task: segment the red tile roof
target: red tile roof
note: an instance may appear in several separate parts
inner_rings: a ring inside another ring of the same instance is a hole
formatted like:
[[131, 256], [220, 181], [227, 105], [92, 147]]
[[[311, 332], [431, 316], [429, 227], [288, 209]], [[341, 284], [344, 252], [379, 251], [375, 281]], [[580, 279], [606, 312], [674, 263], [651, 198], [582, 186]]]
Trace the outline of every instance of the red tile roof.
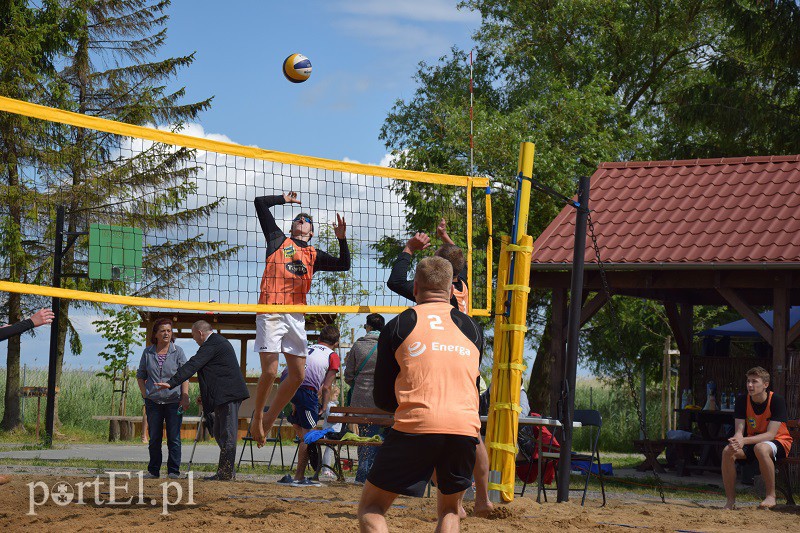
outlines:
[[[606, 263], [635, 268], [646, 268], [659, 263], [666, 267], [682, 265], [702, 265], [751, 266], [755, 263], [800, 263], [800, 155], [793, 156], [757, 157], [617, 163], [602, 163], [591, 177], [590, 207], [602, 259]], [[572, 264], [575, 211], [566, 206], [534, 242], [533, 269]], [[591, 242], [587, 237], [586, 266], [596, 262]]]

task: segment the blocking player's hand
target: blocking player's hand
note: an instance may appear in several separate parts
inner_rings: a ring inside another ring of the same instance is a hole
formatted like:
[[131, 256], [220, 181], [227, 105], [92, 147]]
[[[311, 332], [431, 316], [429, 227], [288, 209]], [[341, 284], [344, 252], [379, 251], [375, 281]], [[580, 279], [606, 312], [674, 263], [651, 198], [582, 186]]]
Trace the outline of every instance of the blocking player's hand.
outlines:
[[297, 192], [291, 191], [289, 192], [284, 194], [283, 197], [286, 203], [290, 203], [301, 204], [301, 200], [300, 202]]
[[336, 222], [333, 225], [333, 230], [335, 235], [337, 239], [344, 239], [346, 235], [346, 223], [344, 219], [338, 212], [336, 216], [337, 218]]
[[406, 249], [411, 253], [426, 249], [430, 246], [430, 237], [426, 234], [422, 232], [418, 232], [408, 241], [406, 245]]
[[154, 385], [157, 389], [164, 390], [169, 389], [171, 388], [169, 384], [164, 382], [156, 382], [158, 383], [154, 383]]
[[442, 218], [437, 226], [436, 231], [437, 236], [446, 244], [454, 244], [454, 243], [447, 232], [447, 224], [445, 218]]

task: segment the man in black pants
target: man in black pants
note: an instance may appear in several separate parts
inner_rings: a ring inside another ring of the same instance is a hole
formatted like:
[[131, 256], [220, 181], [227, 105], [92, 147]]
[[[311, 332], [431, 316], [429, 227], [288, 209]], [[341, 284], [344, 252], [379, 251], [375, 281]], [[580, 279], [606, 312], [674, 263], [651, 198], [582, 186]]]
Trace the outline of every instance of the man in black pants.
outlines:
[[175, 375], [167, 382], [154, 384], [163, 389], [170, 389], [178, 386], [197, 372], [203, 408], [205, 413], [214, 412], [214, 436], [220, 449], [220, 455], [217, 473], [203, 479], [226, 481], [234, 480], [235, 474], [235, 460], [238, 426], [238, 412], [242, 401], [250, 397], [233, 348], [229, 341], [219, 334], [214, 333], [209, 323], [201, 320], [194, 323], [192, 327], [192, 337], [200, 347], [197, 353], [176, 371]]

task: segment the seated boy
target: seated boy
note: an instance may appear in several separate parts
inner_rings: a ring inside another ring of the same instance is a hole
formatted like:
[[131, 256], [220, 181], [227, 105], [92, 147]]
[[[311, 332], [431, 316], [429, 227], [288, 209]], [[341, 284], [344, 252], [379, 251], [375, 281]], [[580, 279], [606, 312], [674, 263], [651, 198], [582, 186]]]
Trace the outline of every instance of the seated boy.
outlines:
[[736, 461], [758, 462], [761, 474], [766, 490], [766, 496], [758, 508], [771, 508], [776, 505], [775, 482], [775, 461], [786, 457], [792, 446], [792, 440], [787, 427], [787, 408], [783, 398], [767, 390], [770, 382], [770, 374], [762, 367], [754, 367], [747, 372], [747, 394], [737, 397], [735, 405], [735, 433], [722, 453], [722, 473], [726, 496], [725, 509], [735, 509]]

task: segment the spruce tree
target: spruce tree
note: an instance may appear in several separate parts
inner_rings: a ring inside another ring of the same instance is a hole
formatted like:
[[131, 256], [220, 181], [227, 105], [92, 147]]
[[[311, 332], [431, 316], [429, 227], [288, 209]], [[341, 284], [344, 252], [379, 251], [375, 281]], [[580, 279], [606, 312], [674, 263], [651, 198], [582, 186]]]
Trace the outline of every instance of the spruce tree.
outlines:
[[[35, 242], [31, 233], [30, 212], [25, 206], [36, 205], [41, 197], [25, 172], [37, 158], [34, 139], [42, 135], [41, 124], [13, 114], [0, 113], [0, 221], [0, 276], [12, 282], [29, 282], [35, 270], [36, 258]], [[0, 3], [0, 95], [41, 103], [46, 93], [45, 89], [53, 73], [52, 58], [65, 45], [59, 21], [57, 6], [46, 0], [38, 9], [21, 0], [10, 0]], [[20, 356], [21, 340], [18, 335], [7, 342], [6, 381], [3, 418], [0, 427], [7, 430], [13, 429], [21, 423], [19, 394], [20, 380]], [[1, 302], [9, 323], [14, 323], [24, 318], [40, 300], [10, 292]]]
[[[194, 61], [193, 55], [162, 59], [157, 56], [166, 38], [169, 0], [73, 0], [67, 7], [67, 18], [72, 29], [70, 54], [63, 58], [64, 67], [56, 76], [61, 89], [52, 93], [53, 105], [80, 113], [138, 125], [162, 125], [179, 131], [185, 121], [193, 120], [210, 105], [210, 98], [197, 102], [184, 103], [185, 89], [167, 91], [167, 84]], [[155, 230], [166, 232], [182, 229], [210, 215], [222, 200], [187, 209], [184, 203], [196, 190], [193, 180], [197, 173], [192, 150], [145, 142], [137, 145], [113, 135], [85, 129], [51, 125], [48, 145], [42, 148], [48, 159], [46, 185], [58, 191], [52, 196], [51, 211], [59, 204], [66, 208], [66, 232], [87, 231], [90, 222], [137, 227], [147, 234]], [[186, 239], [162, 242], [144, 249], [143, 281], [135, 291], [120, 281], [91, 281], [84, 278], [66, 278], [63, 287], [146, 296], [180, 297], [174, 288], [207, 273], [234, 251], [223, 242], [211, 242], [198, 234]], [[73, 352], [80, 351], [80, 339], [68, 320], [70, 310], [83, 304], [77, 301], [61, 300], [57, 382], [60, 378], [67, 335]], [[88, 267], [87, 238], [80, 238], [63, 258], [63, 272], [86, 272]]]

